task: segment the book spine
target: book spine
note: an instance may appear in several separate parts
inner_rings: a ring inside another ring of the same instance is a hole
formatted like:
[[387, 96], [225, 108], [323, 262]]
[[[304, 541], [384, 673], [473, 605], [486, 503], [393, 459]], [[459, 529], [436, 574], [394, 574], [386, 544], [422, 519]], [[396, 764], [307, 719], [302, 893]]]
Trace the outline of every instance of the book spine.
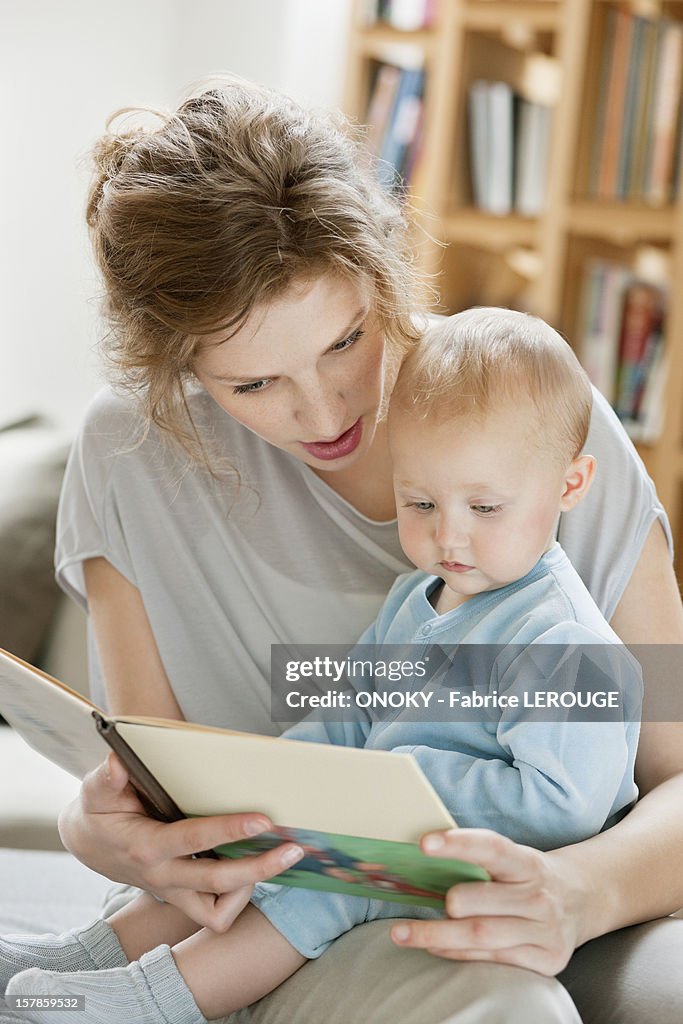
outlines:
[[[144, 808], [149, 815], [159, 821], [169, 823], [187, 818], [167, 792], [117, 731], [115, 722], [94, 709], [92, 713], [98, 732], [123, 763], [128, 773], [130, 781], [137, 793]], [[218, 859], [218, 855], [212, 850], [196, 851], [194, 856]]]
[[609, 201], [615, 199], [623, 122], [626, 88], [634, 18], [623, 10], [617, 10], [605, 112], [604, 134], [599, 167], [598, 198]]
[[658, 25], [654, 22], [646, 20], [643, 27], [642, 55], [638, 91], [631, 159], [628, 173], [627, 196], [629, 200], [639, 201], [643, 198], [645, 174], [648, 157], [648, 134], [653, 86], [655, 75], [658, 32]]
[[401, 77], [401, 69], [395, 65], [389, 64], [382, 64], [377, 71], [369, 101], [365, 120], [369, 126], [368, 147], [373, 154], [377, 156], [380, 152], [390, 124]]
[[627, 64], [626, 84], [620, 147], [615, 186], [615, 198], [622, 200], [627, 198], [635, 145], [634, 146], [639, 91], [642, 87], [643, 51], [646, 23], [644, 18], [636, 17], [633, 21], [630, 55]]
[[[621, 418], [636, 419], [639, 401], [641, 397], [655, 339], [662, 332], [663, 316], [663, 297], [661, 291], [653, 286], [636, 280], [627, 289], [625, 294], [620, 345], [620, 359], [615, 410]], [[647, 353], [650, 348], [650, 359]]]
[[420, 119], [424, 74], [421, 69], [411, 69], [403, 68], [400, 73], [400, 80], [391, 119], [386, 131], [380, 154], [380, 179], [386, 188], [395, 188], [400, 186], [400, 174], [409, 148], [416, 140]]
[[511, 86], [504, 82], [490, 82], [488, 93], [488, 153], [489, 157], [487, 186], [489, 211], [497, 215], [507, 215], [511, 212], [513, 199], [514, 147], [514, 95]]
[[175, 803], [118, 732], [114, 721], [103, 716], [97, 711], [93, 711], [92, 715], [99, 733], [123, 763], [146, 811], [157, 820], [167, 822], [182, 820], [185, 816]]
[[658, 56], [658, 64], [651, 116], [652, 122], [652, 141], [645, 193], [646, 201], [660, 206], [667, 202], [671, 195], [678, 116], [683, 68], [683, 26], [671, 22], [663, 25], [663, 35]]
[[482, 210], [488, 210], [488, 166], [490, 158], [488, 147], [489, 138], [488, 119], [488, 95], [489, 82], [477, 80], [471, 84], [468, 94], [470, 179], [474, 204]]

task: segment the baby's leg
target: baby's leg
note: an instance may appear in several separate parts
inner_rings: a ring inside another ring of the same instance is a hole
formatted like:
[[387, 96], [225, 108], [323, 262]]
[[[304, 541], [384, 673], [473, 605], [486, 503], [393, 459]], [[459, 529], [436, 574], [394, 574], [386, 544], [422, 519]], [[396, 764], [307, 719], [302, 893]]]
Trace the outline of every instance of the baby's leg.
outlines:
[[297, 971], [307, 961], [254, 905], [248, 905], [228, 932], [219, 936], [205, 929], [188, 938], [173, 949], [173, 955], [179, 971], [193, 994], [199, 1008], [207, 1019], [218, 1018], [249, 1005], [269, 993]]
[[148, 894], [141, 894], [126, 907], [112, 916], [109, 921], [98, 920], [86, 927], [74, 929], [60, 935], [10, 935], [0, 939], [0, 995], [4, 992], [9, 981], [14, 975], [31, 967], [63, 972], [106, 970], [123, 966], [163, 942], [175, 944], [200, 928], [175, 907], [161, 903]]
[[[9, 996], [85, 997], [88, 1024], [152, 1024], [181, 1020], [186, 1024], [199, 1024], [245, 1006], [271, 991], [298, 969], [306, 961], [257, 909], [249, 905], [226, 934], [218, 935], [205, 929], [182, 942], [171, 951], [167, 945], [159, 946], [125, 968], [96, 972], [58, 973], [30, 969], [15, 977], [8, 986]], [[52, 1024], [52, 1011], [29, 1010], [25, 1019], [41, 1024]], [[60, 1010], [60, 1024], [81, 1024], [82, 1011]]]
[[173, 946], [202, 928], [179, 909], [170, 904], [160, 902], [148, 893], [142, 893], [123, 908], [112, 915], [107, 922], [113, 930], [126, 956], [126, 963], [138, 960], [142, 954], [162, 944]]

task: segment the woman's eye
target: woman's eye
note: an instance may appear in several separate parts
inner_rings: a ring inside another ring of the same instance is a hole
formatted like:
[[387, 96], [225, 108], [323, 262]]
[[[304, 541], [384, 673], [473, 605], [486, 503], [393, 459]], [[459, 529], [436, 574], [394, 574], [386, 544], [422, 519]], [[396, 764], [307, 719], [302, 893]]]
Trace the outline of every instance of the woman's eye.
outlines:
[[501, 506], [487, 505], [472, 505], [471, 508], [473, 511], [480, 515], [487, 516], [492, 514], [500, 510]]
[[233, 388], [233, 394], [238, 395], [253, 393], [264, 390], [272, 381], [265, 379], [263, 380], [255, 381], [244, 384], [238, 385]]
[[336, 352], [342, 351], [350, 347], [362, 337], [365, 333], [364, 329], [360, 328], [355, 331], [347, 338], [342, 341], [335, 344], [331, 349], [331, 351]]

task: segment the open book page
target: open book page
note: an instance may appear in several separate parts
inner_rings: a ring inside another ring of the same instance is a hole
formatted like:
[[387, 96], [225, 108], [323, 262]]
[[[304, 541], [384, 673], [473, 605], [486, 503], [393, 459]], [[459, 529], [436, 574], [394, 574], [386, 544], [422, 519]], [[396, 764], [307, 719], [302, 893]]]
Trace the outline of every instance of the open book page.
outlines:
[[81, 695], [10, 654], [0, 650], [0, 713], [9, 722], [31, 747], [74, 776], [81, 778], [100, 764], [106, 757], [109, 747], [96, 731], [92, 714], [95, 706]]

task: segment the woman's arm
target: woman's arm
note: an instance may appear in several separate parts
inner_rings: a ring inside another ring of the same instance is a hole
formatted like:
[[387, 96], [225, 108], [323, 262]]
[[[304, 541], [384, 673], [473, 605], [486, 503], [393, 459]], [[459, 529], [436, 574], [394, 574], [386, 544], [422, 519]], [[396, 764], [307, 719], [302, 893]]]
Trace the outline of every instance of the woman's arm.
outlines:
[[[566, 966], [575, 947], [608, 931], [670, 913], [683, 906], [683, 876], [679, 868], [683, 841], [683, 726], [678, 723], [644, 723], [636, 766], [642, 797], [633, 810], [613, 828], [579, 844], [543, 854], [493, 833], [475, 829], [438, 833], [423, 839], [424, 850], [435, 855], [475, 861], [488, 869], [494, 882], [453, 886], [448, 895], [446, 920], [402, 923], [392, 929], [392, 938], [401, 945], [425, 948], [440, 956], [457, 960], [492, 960], [523, 966], [545, 974], [556, 974]], [[627, 643], [683, 644], [683, 611], [663, 532], [658, 524], [653, 525], [632, 577], [611, 623]], [[645, 678], [645, 687], [657, 685], [657, 679]]]
[[[106, 762], [85, 779], [79, 796], [60, 816], [60, 834], [67, 849], [93, 869], [113, 879], [146, 889], [180, 908], [197, 923], [218, 931], [226, 929], [244, 902], [244, 888], [275, 875], [294, 862], [290, 858], [298, 848], [289, 843], [259, 856], [233, 860], [192, 859], [191, 854], [268, 830], [273, 824], [261, 814], [241, 814], [163, 824], [147, 817], [120, 762], [111, 754]], [[168, 682], [139, 591], [104, 559], [98, 557], [84, 564], [88, 604], [107, 690], [109, 706], [114, 713], [184, 718]]]
[[145, 715], [183, 720], [184, 716], [173, 694], [158, 651], [140, 593], [133, 585], [106, 560], [100, 557], [85, 561], [83, 567], [88, 603], [88, 612], [93, 628], [107, 693], [108, 709], [112, 714]]

